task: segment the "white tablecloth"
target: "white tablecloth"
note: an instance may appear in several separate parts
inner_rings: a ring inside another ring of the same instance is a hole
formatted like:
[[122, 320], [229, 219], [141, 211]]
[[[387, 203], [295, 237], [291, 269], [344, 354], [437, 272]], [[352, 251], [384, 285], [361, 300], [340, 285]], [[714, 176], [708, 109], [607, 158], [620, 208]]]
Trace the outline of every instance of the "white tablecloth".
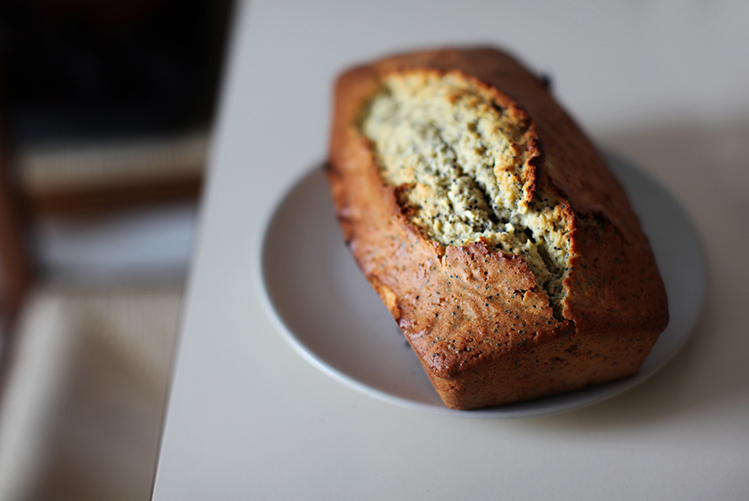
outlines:
[[[210, 163], [209, 179], [179, 342], [154, 491], [155, 500], [226, 499], [749, 499], [749, 308], [746, 290], [749, 275], [749, 92], [749, 7], [741, 2], [589, 2], [572, 5], [547, 1], [523, 2], [292, 2], [259, 0], [239, 9]], [[674, 194], [693, 218], [704, 239], [710, 274], [707, 305], [693, 336], [677, 357], [651, 380], [612, 400], [565, 414], [521, 420], [479, 420], [428, 414], [379, 401], [345, 386], [316, 370], [284, 343], [260, 306], [256, 263], [262, 226], [274, 203], [295, 178], [325, 157], [328, 134], [331, 86], [335, 74], [347, 65], [401, 49], [454, 44], [494, 43], [509, 48], [533, 68], [552, 75], [557, 96], [599, 143], [636, 161]]]

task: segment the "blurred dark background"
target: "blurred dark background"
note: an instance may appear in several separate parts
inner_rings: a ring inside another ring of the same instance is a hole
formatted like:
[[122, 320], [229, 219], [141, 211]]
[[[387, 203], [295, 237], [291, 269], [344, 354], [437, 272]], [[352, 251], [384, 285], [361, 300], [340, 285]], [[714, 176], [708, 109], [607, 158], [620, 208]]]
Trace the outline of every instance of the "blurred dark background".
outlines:
[[199, 193], [205, 144], [213, 113], [232, 4], [227, 0], [110, 0], [61, 0], [19, 1], [13, 0], [0, 3], [0, 122], [4, 135], [5, 166], [21, 202], [21, 213], [31, 214], [107, 210], [147, 203], [195, 199]]
[[195, 203], [199, 194], [232, 8], [231, 0], [42, 0], [32, 1], [10, 0], [0, 3], [0, 171], [12, 217], [22, 225], [22, 239], [33, 270], [54, 270], [84, 266], [72, 260], [70, 227], [101, 232], [103, 215], [118, 214], [121, 220], [136, 211], [178, 203]]
[[0, 3], [0, 499], [25, 500], [80, 499], [149, 499], [172, 354], [191, 249], [218, 90], [234, 3], [228, 0], [5, 0]]
[[81, 138], [103, 138], [165, 133], [205, 124], [211, 118], [228, 17], [229, 3], [225, 1], [183, 0], [71, 0], [11, 1], [0, 3], [0, 61], [4, 115], [9, 141], [21, 145]]

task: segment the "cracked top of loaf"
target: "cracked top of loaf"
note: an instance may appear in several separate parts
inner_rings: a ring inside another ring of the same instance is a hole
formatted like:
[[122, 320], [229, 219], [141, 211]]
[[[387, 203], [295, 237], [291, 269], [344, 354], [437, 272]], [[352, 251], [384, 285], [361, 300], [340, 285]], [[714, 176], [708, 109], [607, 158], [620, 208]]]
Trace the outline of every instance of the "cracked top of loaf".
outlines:
[[409, 221], [423, 231], [426, 237], [445, 245], [462, 246], [476, 242], [484, 243], [488, 249], [522, 257], [531, 270], [539, 286], [548, 294], [554, 308], [559, 310], [564, 294], [562, 283], [568, 271], [570, 219], [563, 199], [549, 185], [530, 191], [523, 166], [527, 159], [527, 143], [534, 139], [528, 132], [531, 123], [511, 107], [502, 107], [496, 104], [491, 93], [456, 73], [411, 71], [388, 75], [382, 80], [383, 88], [362, 113], [360, 129], [373, 143], [380, 172], [384, 180], [398, 189], [401, 202], [409, 210]]

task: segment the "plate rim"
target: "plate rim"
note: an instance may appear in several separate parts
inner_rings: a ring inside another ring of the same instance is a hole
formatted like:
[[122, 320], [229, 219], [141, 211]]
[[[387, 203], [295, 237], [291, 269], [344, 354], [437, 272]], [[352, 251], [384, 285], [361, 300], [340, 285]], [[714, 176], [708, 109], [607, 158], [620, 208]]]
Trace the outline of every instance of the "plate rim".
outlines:
[[601, 385], [591, 386], [565, 393], [494, 407], [469, 410], [460, 410], [412, 400], [369, 385], [345, 373], [316, 356], [301, 340], [286, 323], [274, 305], [266, 284], [268, 279], [265, 263], [267, 239], [274, 219], [291, 194], [317, 171], [323, 170], [326, 162], [313, 163], [314, 167], [305, 169], [295, 176], [265, 212], [259, 229], [254, 262], [256, 268], [255, 285], [262, 307], [276, 330], [294, 351], [314, 367], [333, 379], [362, 393], [398, 406], [434, 414], [473, 418], [510, 419], [544, 416], [572, 411], [602, 402], [620, 395], [650, 378], [670, 363], [691, 337], [705, 308], [707, 283], [707, 260], [704, 243], [693, 220], [683, 206], [665, 187], [646, 171], [621, 155], [606, 150], [601, 152], [617, 180], [626, 190], [619, 171], [623, 167], [631, 170], [668, 197], [668, 201], [684, 219], [696, 244], [694, 250], [700, 265], [697, 280], [700, 284], [696, 302], [699, 306], [692, 314], [685, 333], [681, 334], [677, 344], [658, 365], [645, 371], [641, 370], [631, 376]]

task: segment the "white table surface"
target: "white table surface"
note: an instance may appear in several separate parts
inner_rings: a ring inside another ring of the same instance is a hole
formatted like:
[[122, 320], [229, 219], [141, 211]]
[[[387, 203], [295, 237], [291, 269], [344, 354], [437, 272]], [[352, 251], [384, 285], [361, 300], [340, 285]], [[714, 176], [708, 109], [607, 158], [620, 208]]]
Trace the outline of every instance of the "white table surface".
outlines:
[[[238, 13], [211, 157], [209, 176], [184, 312], [154, 489], [155, 500], [228, 499], [749, 499], [749, 262], [749, 36], [749, 9], [742, 2], [591, 2], [563, 7], [557, 2], [416, 2], [400, 0], [368, 3], [259, 1], [243, 6]], [[552, 74], [557, 95], [599, 143], [634, 160], [672, 192], [692, 216], [705, 242], [710, 276], [706, 307], [690, 341], [671, 363], [647, 382], [613, 399], [579, 410], [552, 416], [512, 420], [481, 420], [431, 414], [384, 402], [358, 392], [321, 373], [296, 354], [275, 331], [261, 306], [256, 263], [262, 226], [274, 204], [295, 179], [324, 158], [327, 144], [331, 86], [335, 74], [347, 65], [405, 48], [486, 41], [508, 47], [534, 68]]]

